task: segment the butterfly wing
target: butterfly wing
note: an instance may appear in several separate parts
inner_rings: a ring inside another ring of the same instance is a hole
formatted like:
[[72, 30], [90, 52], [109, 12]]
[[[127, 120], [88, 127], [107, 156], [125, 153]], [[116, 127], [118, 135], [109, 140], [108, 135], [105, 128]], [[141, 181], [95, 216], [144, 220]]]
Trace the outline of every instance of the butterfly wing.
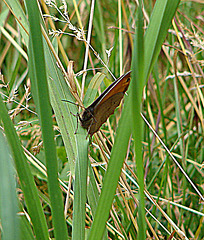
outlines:
[[101, 104], [111, 97], [113, 95], [116, 93], [123, 92], [124, 94], [127, 90], [130, 82], [130, 77], [131, 71], [128, 72], [121, 76], [116, 80], [97, 98], [88, 108], [95, 108], [96, 106]]
[[105, 101], [104, 101], [94, 109], [94, 117], [92, 117], [92, 121], [89, 126], [88, 131], [88, 132], [91, 136], [96, 132], [98, 131], [101, 126], [109, 117], [109, 116], [113, 114], [116, 108], [120, 103], [124, 95], [123, 91], [118, 93], [116, 93], [110, 97]]

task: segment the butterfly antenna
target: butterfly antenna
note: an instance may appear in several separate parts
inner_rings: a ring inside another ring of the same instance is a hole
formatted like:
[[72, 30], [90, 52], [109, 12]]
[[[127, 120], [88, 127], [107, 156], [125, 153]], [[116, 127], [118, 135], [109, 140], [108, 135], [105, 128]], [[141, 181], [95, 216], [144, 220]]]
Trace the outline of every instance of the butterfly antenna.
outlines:
[[85, 107], [81, 105], [68, 100], [63, 100], [61, 101], [68, 102], [82, 108], [85, 109]]

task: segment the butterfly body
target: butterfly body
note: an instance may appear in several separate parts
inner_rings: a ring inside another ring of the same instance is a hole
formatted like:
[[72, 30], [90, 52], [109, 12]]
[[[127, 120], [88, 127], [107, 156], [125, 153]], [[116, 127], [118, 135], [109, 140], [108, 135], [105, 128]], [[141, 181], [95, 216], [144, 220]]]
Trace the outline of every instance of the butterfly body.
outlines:
[[120, 103], [123, 97], [129, 86], [130, 80], [130, 76], [131, 70], [113, 82], [96, 100], [88, 107], [83, 111], [81, 116], [79, 118], [82, 127], [86, 129], [87, 129], [88, 133], [91, 137], [95, 132], [97, 132], [103, 123], [107, 120], [109, 116], [113, 114], [115, 109]]

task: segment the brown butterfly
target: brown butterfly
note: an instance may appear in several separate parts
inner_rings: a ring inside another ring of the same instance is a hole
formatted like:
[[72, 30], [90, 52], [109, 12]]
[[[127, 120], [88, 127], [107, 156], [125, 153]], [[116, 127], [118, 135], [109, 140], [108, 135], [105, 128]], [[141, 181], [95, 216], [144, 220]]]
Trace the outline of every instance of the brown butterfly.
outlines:
[[123, 97], [129, 86], [130, 80], [130, 76], [131, 70], [114, 81], [93, 103], [82, 112], [81, 116], [77, 115], [79, 116], [80, 123], [83, 128], [87, 129], [88, 133], [91, 137], [95, 132], [97, 132], [103, 123], [107, 120], [109, 116], [113, 114], [115, 109], [120, 103]]

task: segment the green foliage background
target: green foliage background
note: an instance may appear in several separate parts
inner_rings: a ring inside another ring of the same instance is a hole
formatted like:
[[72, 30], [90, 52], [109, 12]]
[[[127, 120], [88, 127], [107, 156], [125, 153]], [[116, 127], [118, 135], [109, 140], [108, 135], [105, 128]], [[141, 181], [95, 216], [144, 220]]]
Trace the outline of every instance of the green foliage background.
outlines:
[[[204, 99], [203, 94], [203, 41], [202, 2], [171, 0], [144, 1], [142, 7], [138, 7], [135, 1], [74, 1], [70, 2], [52, 1], [32, 1], [4, 0], [0, 5], [0, 68], [1, 72], [0, 127], [0, 199], [1, 239], [8, 239], [91, 239], [144, 239], [183, 238], [203, 239], [203, 172], [202, 165], [204, 157], [203, 136], [204, 125], [203, 116]], [[101, 131], [94, 135], [92, 139], [87, 139], [87, 132], [78, 125], [75, 115], [79, 110], [77, 106], [63, 102], [64, 99], [88, 106], [112, 81], [115, 76], [119, 76], [130, 69], [132, 70], [130, 87], [123, 103], [102, 127]]]

